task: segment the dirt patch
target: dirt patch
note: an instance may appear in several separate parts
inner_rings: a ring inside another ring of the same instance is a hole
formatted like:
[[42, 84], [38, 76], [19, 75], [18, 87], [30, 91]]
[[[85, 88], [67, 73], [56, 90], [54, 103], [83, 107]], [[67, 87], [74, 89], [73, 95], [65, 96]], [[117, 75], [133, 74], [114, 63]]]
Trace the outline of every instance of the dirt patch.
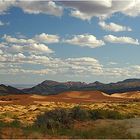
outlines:
[[84, 98], [85, 99], [90, 98], [90, 95], [88, 94], [83, 94], [79, 92], [71, 92], [65, 96], [68, 96], [66, 97], [73, 98]]
[[14, 101], [1, 101], [0, 99], [0, 103], [12, 103]]
[[111, 96], [99, 91], [69, 91], [71, 92], [66, 92], [55, 95], [36, 95], [30, 94], [12, 95], [0, 96], [0, 104], [15, 104], [26, 105], [33, 104], [37, 102], [58, 102], [75, 103], [86, 103], [103, 102], [126, 102], [132, 100], [129, 98], [123, 98], [119, 96], [120, 97], [113, 95], [115, 96], [111, 95]]
[[31, 98], [36, 99], [45, 99], [46, 97], [47, 96], [36, 95], [32, 95]]
[[110, 95], [113, 97], [126, 98], [137, 99], [135, 98], [140, 99], [140, 91], [135, 91], [133, 92], [129, 92], [121, 93], [117, 93]]

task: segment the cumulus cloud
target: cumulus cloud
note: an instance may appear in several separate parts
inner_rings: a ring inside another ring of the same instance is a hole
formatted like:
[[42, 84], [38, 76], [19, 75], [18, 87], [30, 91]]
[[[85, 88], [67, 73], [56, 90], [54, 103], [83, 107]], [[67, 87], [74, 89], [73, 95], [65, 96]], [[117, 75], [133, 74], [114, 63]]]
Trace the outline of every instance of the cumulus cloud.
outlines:
[[99, 24], [100, 27], [105, 30], [110, 31], [116, 32], [127, 31], [131, 31], [133, 30], [129, 27], [123, 26], [112, 22], [108, 24], [107, 25], [104, 21], [100, 21]]
[[43, 43], [47, 44], [52, 43], [58, 43], [60, 39], [61, 38], [57, 35], [54, 35], [43, 33], [36, 35], [32, 38], [31, 39], [19, 38], [12, 37], [8, 35], [5, 35], [1, 38], [4, 39], [6, 42], [19, 44], [24, 44], [39, 43]]
[[25, 13], [32, 14], [45, 14], [57, 16], [61, 16], [63, 13], [63, 7], [58, 5], [56, 5], [56, 3], [52, 1], [17, 1], [13, 0], [11, 1], [3, 0], [1, 1], [0, 2], [0, 14], [2, 14], [6, 12], [9, 8], [14, 7], [18, 7], [22, 9]]
[[29, 44], [37, 42], [36, 41], [32, 39], [28, 39], [16, 38], [5, 34], [2, 38], [3, 39], [7, 42], [9, 43], [22, 44]]
[[1, 26], [9, 25], [8, 21], [7, 23], [2, 21], [0, 21], [0, 22], [0, 26]]
[[139, 11], [140, 7], [140, 1], [138, 0], [131, 0], [133, 1], [129, 0], [130, 1], [131, 1], [130, 5], [126, 8], [124, 10], [122, 13], [124, 13], [126, 15], [130, 16], [135, 17], [140, 15], [140, 9]]
[[15, 2], [15, 0], [9, 1], [5, 0], [1, 0], [0, 3], [0, 14], [5, 14], [6, 11], [12, 6], [14, 6]]
[[5, 25], [1, 20], [0, 22], [0, 26], [4, 26]]
[[44, 44], [31, 43], [33, 44], [21, 45], [13, 45], [6, 50], [6, 51], [11, 53], [14, 52], [12, 53], [23, 52], [34, 53], [38, 54], [45, 53], [53, 53], [53, 51], [52, 50], [48, 48], [49, 47]]
[[104, 35], [104, 40], [111, 43], [117, 43], [126, 44], [139, 45], [139, 43], [138, 39], [134, 39], [130, 37], [124, 37], [126, 36], [120, 37], [119, 37], [112, 35], [106, 35], [105, 37]]
[[[5, 41], [0, 44], [0, 46], [2, 51], [9, 53], [22, 53], [20, 52], [25, 53], [23, 52], [30, 53], [40, 54], [47, 53], [53, 53], [53, 51], [45, 44], [41, 42], [47, 41], [46, 44], [49, 40], [49, 43], [53, 43], [53, 41], [56, 42], [56, 41], [57, 40], [52, 38], [56, 36], [54, 35], [55, 36], [51, 35], [47, 35], [49, 37], [47, 38], [39, 38], [40, 36], [41, 35], [37, 35], [37, 36], [39, 40], [38, 41], [36, 37], [34, 37], [30, 39], [21, 38], [17, 38], [7, 35], [5, 35], [1, 38]], [[47, 34], [43, 33], [43, 35], [45, 35]]]
[[105, 18], [109, 17], [115, 13], [119, 12], [126, 15], [134, 17], [140, 15], [140, 1], [138, 0], [104, 0], [96, 1], [98, 0], [86, 1], [58, 1], [57, 4], [53, 1], [18, 1], [14, 0], [10, 1], [9, 1], [4, 0], [0, 1], [0, 14], [2, 14], [6, 12], [12, 7], [18, 7], [22, 9], [25, 13], [32, 14], [45, 14], [57, 16], [61, 16], [63, 13], [63, 9], [70, 9], [70, 15], [74, 17], [79, 18], [83, 20], [89, 20], [94, 17], [97, 17], [101, 19], [105, 19]]
[[34, 40], [35, 40], [42, 43], [58, 43], [60, 38], [58, 35], [51, 35], [43, 33], [38, 35], [37, 34], [34, 38]]
[[97, 17], [101, 19], [104, 19], [111, 16], [113, 14], [117, 12], [119, 12], [129, 16], [139, 16], [140, 14], [140, 1], [138, 0], [101, 0], [99, 1], [68, 1], [64, 1], [62, 2], [64, 6], [71, 9], [71, 16], [82, 19], [83, 20], [89, 20], [94, 17]]
[[71, 11], [71, 16], [85, 20], [89, 20], [93, 17], [95, 16], [97, 17], [101, 16], [104, 17], [106, 13], [105, 14], [104, 9], [108, 9], [112, 5], [111, 0], [105, 1], [107, 0], [104, 0], [100, 1], [74, 1], [76, 2], [70, 1], [64, 1], [62, 2], [65, 7], [73, 9]]
[[2, 52], [4, 51], [0, 50], [0, 55], [4, 53]]
[[[57, 58], [41, 55], [31, 54], [27, 55], [22, 53], [11, 54], [7, 53], [1, 53], [0, 56], [0, 74], [28, 74], [47, 75], [55, 75], [72, 76], [86, 77], [97, 76], [103, 76], [109, 78], [116, 76], [114, 77], [133, 77], [139, 75], [140, 69], [140, 65], [134, 65], [128, 67], [124, 66], [125, 67], [119, 67], [115, 65], [111, 65], [111, 67], [106, 65], [101, 64], [101, 62], [95, 58], [93, 57], [87, 57], [69, 58], [61, 59], [63, 58]], [[28, 68], [23, 67], [23, 64], [28, 64]]]
[[[72, 76], [70, 75], [76, 76], [80, 76], [80, 77], [84, 75], [84, 77], [87, 76], [87, 77], [96, 75], [97, 76], [107, 76], [108, 78], [115, 77], [133, 77], [139, 75], [140, 70], [140, 66], [138, 65], [131, 66], [127, 67], [123, 66], [125, 67], [107, 67], [101, 64], [96, 58], [90, 57], [69, 58], [67, 58], [66, 59], [47, 57], [48, 56], [31, 55], [25, 56], [24, 54], [20, 53], [17, 54], [4, 54], [0, 55], [0, 74], [22, 74], [27, 74], [29, 73], [41, 75], [55, 75]], [[22, 64], [32, 64], [30, 65], [34, 67], [28, 67], [28, 69], [24, 69], [26, 68], [22, 67]], [[38, 65], [42, 65], [43, 68], [37, 69], [38, 67]]]
[[[73, 74], [77, 75], [88, 74], [96, 75], [101, 74], [102, 70], [102, 66], [97, 59], [88, 57], [74, 58], [68, 58], [64, 59], [48, 57], [47, 56], [33, 55], [29, 55], [27, 56], [21, 53], [17, 53], [19, 54], [6, 54], [0, 55], [0, 62], [6, 64], [12, 63], [13, 64], [31, 64], [36, 66], [37, 68], [39, 64], [45, 67], [42, 71], [42, 69], [37, 71], [33, 69], [32, 70], [39, 74], [46, 74], [45, 70], [50, 74], [63, 74], [68, 75]], [[27, 73], [29, 72], [28, 70]], [[17, 67], [16, 68], [17, 70]]]
[[77, 45], [83, 47], [87, 47], [94, 48], [99, 47], [105, 45], [104, 41], [100, 40], [96, 40], [98, 39], [93, 35], [88, 34], [85, 34], [81, 35], [74, 35], [74, 37], [73, 38], [64, 40], [65, 43], [68, 43], [73, 45]]
[[74, 10], [76, 11], [71, 11], [71, 16], [82, 19], [83, 20], [90, 20], [91, 18], [91, 16], [87, 14], [83, 13], [78, 10]]
[[55, 2], [51, 1], [21, 1], [19, 2], [15, 5], [23, 9], [24, 12], [31, 14], [40, 14], [40, 13], [52, 15], [57, 16], [61, 16], [63, 12], [63, 8], [62, 7], [55, 4]]

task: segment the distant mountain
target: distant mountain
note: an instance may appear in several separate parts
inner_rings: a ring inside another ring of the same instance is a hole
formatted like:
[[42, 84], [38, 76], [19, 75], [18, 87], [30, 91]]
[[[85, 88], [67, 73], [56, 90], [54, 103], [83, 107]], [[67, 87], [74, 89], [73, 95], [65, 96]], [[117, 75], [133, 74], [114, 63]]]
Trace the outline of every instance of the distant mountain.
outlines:
[[[116, 97], [123, 98], [127, 98], [140, 99], [140, 91], [133, 91], [131, 92], [126, 92], [121, 94], [119, 93], [112, 94], [111, 97]], [[140, 101], [140, 100], [139, 99], [139, 101]]]
[[82, 82], [71, 82], [73, 81], [65, 82], [59, 82], [55, 81], [47, 80], [31, 88], [23, 89], [23, 92], [28, 93], [41, 94], [48, 95], [52, 94], [56, 94], [67, 91], [85, 91], [85, 90], [89, 91], [96, 90], [104, 92], [108, 94], [117, 93], [127, 92], [132, 91], [140, 91], [140, 79], [126, 79], [126, 80], [115, 83], [111, 83], [107, 84], [101, 83], [97, 81], [93, 83], [89, 83], [89, 84]]
[[115, 83], [103, 84], [95, 86], [88, 86], [85, 88], [86, 87], [82, 88], [80, 89], [82, 90], [97, 90], [110, 94], [116, 93], [120, 93], [132, 91], [140, 91], [140, 79], [126, 79], [126, 80]]
[[0, 87], [0, 95], [13, 94], [18, 94], [25, 93], [23, 91], [18, 89], [11, 86], [7, 86], [3, 84], [1, 84]]
[[87, 84], [83, 82], [84, 83], [80, 82], [70, 82], [72, 81], [66, 82], [59, 82], [48, 80], [47, 80], [43, 82], [42, 83], [35, 86], [31, 88], [25, 89], [23, 89], [23, 92], [28, 93], [47, 94], [47, 95], [50, 94], [55, 94], [60, 93], [65, 91], [76, 90], [87, 86]]
[[32, 87], [36, 85], [34, 84], [11, 84], [11, 86], [16, 88], [19, 89], [31, 88]]

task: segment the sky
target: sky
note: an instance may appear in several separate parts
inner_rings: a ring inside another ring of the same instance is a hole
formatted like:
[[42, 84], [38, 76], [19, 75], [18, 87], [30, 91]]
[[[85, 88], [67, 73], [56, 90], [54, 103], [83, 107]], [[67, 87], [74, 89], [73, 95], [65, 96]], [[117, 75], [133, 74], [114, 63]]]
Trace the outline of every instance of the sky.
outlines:
[[139, 26], [140, 22], [140, 0], [111, 0], [69, 1], [24, 1], [16, 0], [10, 1], [0, 0], [0, 83], [9, 84], [34, 84], [39, 83], [45, 80], [68, 81], [76, 81], [91, 82], [98, 81], [106, 83], [110, 82], [114, 82], [130, 78], [140, 78], [140, 54], [139, 56], [140, 48], [140, 30]]

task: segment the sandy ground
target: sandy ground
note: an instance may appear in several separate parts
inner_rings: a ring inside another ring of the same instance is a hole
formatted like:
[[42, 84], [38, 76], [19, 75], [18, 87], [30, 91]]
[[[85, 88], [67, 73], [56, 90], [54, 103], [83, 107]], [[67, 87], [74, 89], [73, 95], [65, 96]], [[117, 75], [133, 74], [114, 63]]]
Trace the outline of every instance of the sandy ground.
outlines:
[[138, 98], [136, 99], [140, 98], [140, 91], [136, 91], [134, 92], [127, 92], [123, 93], [119, 94], [121, 93], [117, 93], [110, 95], [113, 97], [126, 98]]
[[131, 118], [133, 119], [126, 120], [126, 124], [127, 122], [130, 126], [129, 131], [133, 134], [135, 134], [140, 133], [140, 118]]
[[[57, 95], [50, 95], [46, 96], [38, 95], [28, 94], [16, 95], [12, 95], [0, 96], [0, 104], [19, 104], [23, 105], [32, 104], [40, 102], [62, 102], [75, 103], [79, 103], [102, 102], [120, 102], [127, 101], [131, 100], [126, 95], [126, 93], [123, 94], [118, 96], [118, 94], [112, 95], [111, 96], [99, 91], [73, 91], [69, 92], [65, 92]], [[131, 97], [133, 95], [135, 98], [134, 94], [131, 93]], [[125, 94], [125, 96], [123, 95]]]

